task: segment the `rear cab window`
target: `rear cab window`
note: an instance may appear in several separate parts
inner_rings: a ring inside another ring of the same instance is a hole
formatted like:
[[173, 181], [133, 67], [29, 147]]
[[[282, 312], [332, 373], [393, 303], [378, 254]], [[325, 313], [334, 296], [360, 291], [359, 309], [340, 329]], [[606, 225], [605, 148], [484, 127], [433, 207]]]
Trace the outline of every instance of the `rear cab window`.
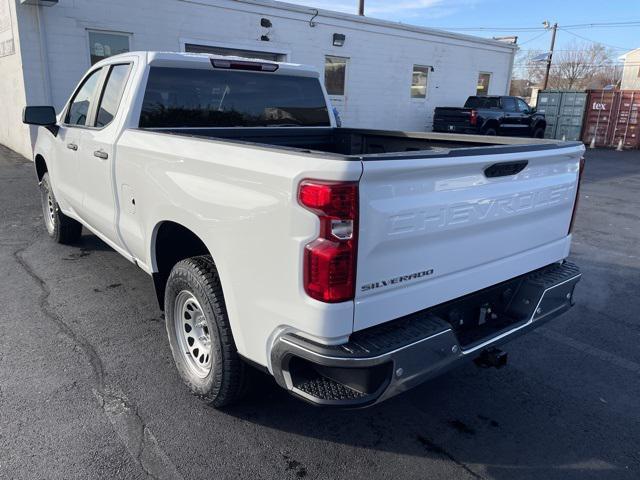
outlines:
[[324, 95], [318, 78], [280, 74], [255, 72], [164, 67], [151, 67], [143, 102], [139, 124], [140, 128], [222, 127], [330, 126], [330, 119]]
[[472, 96], [467, 99], [465, 103], [464, 108], [500, 108], [499, 98], [495, 97]]

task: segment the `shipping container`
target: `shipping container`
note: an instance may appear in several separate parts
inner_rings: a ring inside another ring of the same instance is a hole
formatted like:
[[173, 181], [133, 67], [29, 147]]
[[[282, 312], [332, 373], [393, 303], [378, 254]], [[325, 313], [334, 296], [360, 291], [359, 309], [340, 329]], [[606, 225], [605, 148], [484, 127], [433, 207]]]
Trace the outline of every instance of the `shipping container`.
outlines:
[[622, 142], [623, 148], [634, 149], [640, 148], [640, 90], [589, 90], [588, 95], [587, 106], [582, 134], [582, 141], [588, 145], [594, 141], [595, 147], [616, 147]]
[[582, 125], [587, 97], [587, 93], [582, 91], [573, 91], [545, 90], [538, 93], [537, 106], [537, 110], [545, 115], [547, 126], [545, 132], [545, 138], [571, 140], [579, 140], [582, 129]]

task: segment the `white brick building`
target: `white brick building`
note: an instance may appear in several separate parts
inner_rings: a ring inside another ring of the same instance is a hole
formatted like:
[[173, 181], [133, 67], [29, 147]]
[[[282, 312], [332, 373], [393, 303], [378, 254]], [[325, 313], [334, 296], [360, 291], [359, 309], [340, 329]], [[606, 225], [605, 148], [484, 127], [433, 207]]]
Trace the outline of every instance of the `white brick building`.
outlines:
[[430, 128], [435, 106], [461, 105], [468, 95], [479, 93], [508, 94], [515, 47], [501, 42], [419, 27], [265, 0], [0, 0], [0, 127], [0, 142], [27, 156], [31, 156], [31, 138], [28, 128], [19, 122], [24, 104], [52, 104], [59, 110], [93, 60], [125, 50], [197, 51], [224, 52], [269, 58], [313, 65], [325, 73], [325, 82], [335, 107], [340, 111], [344, 125], [364, 127], [423, 131]]

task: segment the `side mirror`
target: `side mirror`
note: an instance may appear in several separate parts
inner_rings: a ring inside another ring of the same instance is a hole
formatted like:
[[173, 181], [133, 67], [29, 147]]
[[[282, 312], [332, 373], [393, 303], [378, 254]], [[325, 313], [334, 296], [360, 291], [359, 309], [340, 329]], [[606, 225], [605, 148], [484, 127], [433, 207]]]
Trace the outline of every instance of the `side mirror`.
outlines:
[[529, 109], [529, 113], [532, 114], [533, 114], [537, 112], [537, 108], [535, 107], [530, 107]]
[[31, 125], [44, 126], [56, 137], [59, 130], [55, 110], [52, 106], [25, 106], [23, 110], [23, 115], [22, 119], [23, 123]]
[[23, 123], [32, 125], [47, 126], [55, 125], [57, 121], [54, 107], [49, 106], [25, 106], [23, 112]]

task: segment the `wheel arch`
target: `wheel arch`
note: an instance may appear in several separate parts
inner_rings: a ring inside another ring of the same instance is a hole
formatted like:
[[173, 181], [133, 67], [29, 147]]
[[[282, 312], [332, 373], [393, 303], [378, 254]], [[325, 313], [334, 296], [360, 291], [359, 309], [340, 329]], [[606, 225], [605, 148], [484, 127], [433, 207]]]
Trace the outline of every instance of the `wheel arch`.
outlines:
[[488, 119], [484, 122], [482, 126], [481, 131], [484, 132], [488, 129], [491, 128], [495, 129], [497, 133], [499, 131], [500, 123], [497, 119], [491, 118], [493, 119]]
[[37, 177], [39, 182], [42, 181], [44, 174], [48, 172], [48, 167], [45, 158], [39, 153], [35, 155], [34, 161]]
[[547, 123], [545, 119], [538, 119], [534, 124], [533, 129], [534, 131], [539, 128], [546, 128]]
[[214, 257], [201, 237], [191, 229], [178, 222], [164, 219], [156, 224], [152, 233], [150, 245], [150, 257], [153, 281], [160, 309], [164, 311], [164, 294], [167, 280], [174, 265], [178, 262], [187, 258], [200, 255], [208, 255]]

